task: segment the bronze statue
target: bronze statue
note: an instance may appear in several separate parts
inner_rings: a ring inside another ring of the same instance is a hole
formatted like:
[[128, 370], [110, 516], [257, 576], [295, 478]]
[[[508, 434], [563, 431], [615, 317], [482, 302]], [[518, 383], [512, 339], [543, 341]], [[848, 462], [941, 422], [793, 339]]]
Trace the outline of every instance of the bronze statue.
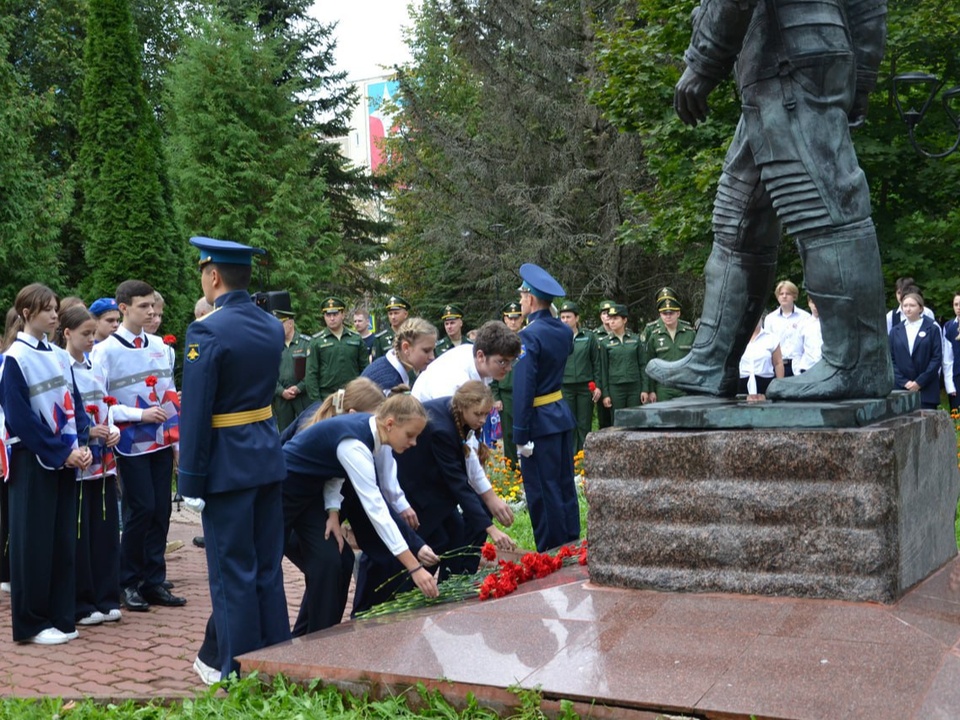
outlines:
[[823, 359], [802, 375], [773, 381], [766, 394], [769, 399], [801, 400], [884, 397], [892, 390], [893, 378], [885, 324], [882, 275], [866, 180], [852, 145], [849, 127], [863, 122], [885, 45], [886, 0], [703, 0], [694, 15], [692, 39], [684, 57], [687, 67], [675, 90], [675, 109], [682, 121], [693, 126], [707, 117], [707, 95], [735, 67], [743, 112], [727, 154], [714, 205], [714, 244], [705, 268], [706, 294], [700, 325], [691, 353], [677, 362], [650, 361], [646, 373], [658, 382], [694, 393], [727, 396], [736, 395], [739, 360], [772, 290], [782, 224], [797, 244], [804, 267], [805, 287], [821, 312]]

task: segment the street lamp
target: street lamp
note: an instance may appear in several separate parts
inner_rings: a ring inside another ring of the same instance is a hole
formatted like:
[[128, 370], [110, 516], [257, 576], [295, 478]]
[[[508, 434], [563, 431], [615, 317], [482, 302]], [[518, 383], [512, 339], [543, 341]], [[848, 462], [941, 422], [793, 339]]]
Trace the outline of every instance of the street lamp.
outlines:
[[[951, 105], [960, 95], [960, 85], [942, 92], [941, 101], [946, 114], [958, 135], [951, 148], [941, 152], [930, 152], [919, 145], [915, 137], [915, 129], [923, 120], [944, 84], [941, 80], [931, 74], [919, 72], [910, 72], [893, 77], [893, 98], [900, 117], [907, 126], [910, 141], [916, 152], [928, 158], [941, 158], [950, 155], [960, 147], [960, 117]], [[904, 110], [901, 104], [901, 95], [909, 92], [911, 88], [925, 88], [926, 97], [919, 111], [911, 105], [909, 110]]]

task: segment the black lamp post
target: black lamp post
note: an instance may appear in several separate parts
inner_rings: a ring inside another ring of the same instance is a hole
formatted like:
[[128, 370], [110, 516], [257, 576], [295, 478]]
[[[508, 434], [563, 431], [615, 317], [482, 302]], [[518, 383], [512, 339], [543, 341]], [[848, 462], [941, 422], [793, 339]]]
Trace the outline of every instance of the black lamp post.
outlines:
[[[944, 111], [958, 134], [951, 148], [941, 152], [931, 152], [920, 146], [915, 137], [915, 129], [923, 120], [944, 84], [941, 80], [930, 74], [919, 72], [912, 72], [898, 75], [893, 78], [893, 98], [900, 117], [907, 126], [911, 144], [917, 153], [929, 158], [941, 158], [950, 155], [960, 147], [960, 117], [951, 105], [960, 95], [960, 85], [944, 91], [941, 96], [941, 101]], [[901, 96], [912, 87], [927, 88], [927, 96], [919, 111], [912, 106], [906, 112], [901, 104]]]

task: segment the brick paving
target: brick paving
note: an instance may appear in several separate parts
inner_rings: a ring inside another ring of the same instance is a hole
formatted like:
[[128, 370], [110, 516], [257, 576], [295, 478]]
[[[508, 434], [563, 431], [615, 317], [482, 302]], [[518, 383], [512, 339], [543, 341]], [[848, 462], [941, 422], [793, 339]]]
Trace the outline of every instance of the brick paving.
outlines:
[[[122, 621], [90, 627], [77, 627], [81, 637], [62, 645], [50, 646], [25, 645], [13, 643], [10, 623], [10, 595], [0, 592], [0, 695], [22, 697], [61, 696], [68, 700], [89, 697], [103, 700], [147, 699], [191, 696], [206, 689], [192, 668], [211, 609], [204, 551], [192, 545], [192, 538], [202, 533], [198, 516], [184, 509], [173, 513], [168, 540], [183, 542], [183, 546], [167, 555], [167, 576], [175, 585], [174, 593], [187, 598], [187, 606], [178, 608], [152, 607], [146, 614], [124, 611]], [[284, 573], [290, 616], [295, 618], [303, 588], [302, 574], [285, 560]]]

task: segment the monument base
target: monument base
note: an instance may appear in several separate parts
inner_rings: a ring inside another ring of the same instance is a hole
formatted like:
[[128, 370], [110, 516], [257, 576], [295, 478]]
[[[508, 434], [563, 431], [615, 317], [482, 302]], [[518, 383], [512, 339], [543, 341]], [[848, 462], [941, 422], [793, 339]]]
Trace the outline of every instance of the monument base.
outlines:
[[610, 429], [587, 436], [585, 459], [589, 511], [590, 580], [605, 585], [674, 591], [719, 592], [891, 602], [957, 554], [954, 522], [960, 490], [956, 438], [952, 420], [941, 411], [921, 411], [867, 426], [836, 429], [640, 430]]

